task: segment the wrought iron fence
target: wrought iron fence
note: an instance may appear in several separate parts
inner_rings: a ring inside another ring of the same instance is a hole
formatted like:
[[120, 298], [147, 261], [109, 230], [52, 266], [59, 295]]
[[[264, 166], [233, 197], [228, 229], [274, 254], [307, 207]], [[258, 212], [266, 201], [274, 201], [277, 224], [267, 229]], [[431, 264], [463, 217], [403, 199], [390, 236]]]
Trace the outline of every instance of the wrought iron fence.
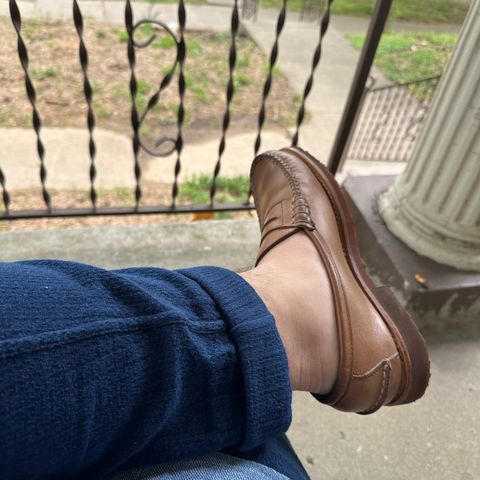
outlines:
[[437, 76], [412, 82], [375, 87], [374, 84], [366, 89], [363, 105], [352, 136], [346, 155], [346, 160], [406, 162], [410, 157], [424, 120], [425, 115], [439, 80], [441, 76]]
[[[45, 217], [68, 217], [94, 215], [114, 215], [253, 210], [250, 191], [243, 202], [221, 203], [216, 201], [217, 183], [221, 170], [231, 118], [232, 99], [235, 93], [235, 78], [237, 62], [237, 38], [239, 34], [241, 0], [234, 0], [231, 14], [230, 43], [228, 59], [228, 78], [226, 87], [224, 112], [221, 121], [221, 135], [218, 147], [218, 154], [212, 177], [208, 203], [185, 205], [177, 203], [179, 191], [178, 179], [182, 168], [184, 140], [185, 108], [184, 104], [186, 85], [184, 67], [187, 51], [185, 36], [187, 24], [187, 11], [184, 0], [178, 0], [177, 19], [178, 29], [174, 30], [161, 20], [149, 19], [134, 21], [131, 0], [125, 0], [124, 18], [127, 35], [127, 51], [130, 73], [129, 90], [131, 102], [130, 116], [132, 135], [133, 169], [135, 178], [134, 204], [117, 207], [98, 206], [97, 202], [98, 196], [96, 158], [97, 148], [95, 138], [96, 116], [94, 100], [95, 95], [89, 72], [89, 54], [85, 39], [84, 19], [79, 2], [72, 0], [73, 21], [78, 38], [78, 54], [83, 76], [83, 91], [86, 107], [86, 123], [88, 130], [89, 172], [89, 194], [91, 207], [85, 208], [57, 208], [53, 205], [47, 181], [48, 175], [45, 159], [46, 150], [42, 138], [42, 118], [37, 106], [37, 93], [30, 69], [30, 59], [22, 28], [22, 17], [16, 0], [9, 0], [10, 14], [17, 38], [18, 55], [23, 71], [27, 97], [31, 105], [33, 127], [36, 137], [36, 144], [39, 161], [39, 174], [44, 208], [19, 210], [10, 208], [11, 196], [7, 187], [7, 180], [0, 164], [0, 183], [4, 211], [0, 213], [0, 219], [19, 219]], [[153, 25], [168, 34], [176, 47], [176, 56], [142, 111], [137, 105], [136, 99], [139, 88], [135, 70], [138, 49], [147, 49], [155, 40], [155, 33], [145, 40], [139, 40], [136, 34], [142, 25]], [[142, 204], [142, 170], [139, 158], [141, 151], [152, 157], [164, 157], [171, 154], [175, 154], [174, 177], [169, 204], [147, 205]], [[152, 147], [143, 141], [141, 127], [147, 116], [160, 101], [163, 92], [175, 82], [178, 90], [178, 104], [175, 135], [161, 136]], [[282, 0], [275, 26], [275, 38], [269, 55], [267, 72], [263, 84], [258, 112], [257, 133], [252, 153], [257, 154], [261, 146], [263, 129], [267, 115], [266, 106], [274, 79], [274, 72], [279, 52], [279, 40], [285, 25], [288, 0]], [[352, 91], [362, 91], [391, 5], [391, 0], [377, 0], [377, 12], [373, 16]], [[300, 131], [305, 117], [305, 104], [313, 85], [314, 74], [321, 60], [323, 40], [328, 30], [332, 0], [327, 0], [321, 18], [317, 43], [313, 46], [311, 69], [305, 84], [296, 118], [296, 127], [291, 144], [297, 145]], [[348, 103], [346, 110], [347, 117], [354, 118], [358, 108], [358, 101]], [[347, 122], [339, 132], [339, 137], [348, 136], [352, 122]]]

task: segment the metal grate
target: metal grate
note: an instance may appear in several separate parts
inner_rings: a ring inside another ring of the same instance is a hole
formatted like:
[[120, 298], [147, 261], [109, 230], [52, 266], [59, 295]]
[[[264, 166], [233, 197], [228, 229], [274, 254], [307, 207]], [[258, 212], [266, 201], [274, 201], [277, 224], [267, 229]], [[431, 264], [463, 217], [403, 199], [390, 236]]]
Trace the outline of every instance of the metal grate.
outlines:
[[362, 109], [348, 148], [346, 159], [350, 160], [371, 161], [406, 162], [410, 157], [424, 120], [425, 115], [440, 77], [438, 76], [413, 82], [376, 87], [371, 87], [366, 90]]

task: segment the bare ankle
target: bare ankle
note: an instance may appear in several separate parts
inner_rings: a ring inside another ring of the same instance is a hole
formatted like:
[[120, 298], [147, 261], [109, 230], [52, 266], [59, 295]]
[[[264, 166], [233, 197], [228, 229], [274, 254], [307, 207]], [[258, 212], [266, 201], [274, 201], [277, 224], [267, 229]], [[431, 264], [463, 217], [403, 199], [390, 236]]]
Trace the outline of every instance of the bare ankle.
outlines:
[[282, 303], [278, 301], [271, 287], [274, 280], [274, 275], [266, 272], [264, 268], [256, 268], [245, 272], [239, 273], [255, 290], [273, 316], [281, 339], [287, 355], [291, 385], [293, 390], [299, 390], [302, 384], [301, 363], [299, 352], [292, 337], [293, 336], [288, 324], [287, 317], [282, 307]]
[[292, 390], [311, 391], [317, 393], [326, 393], [331, 389], [336, 378], [338, 365], [338, 342], [335, 315], [328, 278], [320, 263], [316, 265], [311, 263], [310, 241], [306, 236], [294, 235], [269, 253], [258, 267], [240, 274], [255, 290], [273, 316], [287, 354]]

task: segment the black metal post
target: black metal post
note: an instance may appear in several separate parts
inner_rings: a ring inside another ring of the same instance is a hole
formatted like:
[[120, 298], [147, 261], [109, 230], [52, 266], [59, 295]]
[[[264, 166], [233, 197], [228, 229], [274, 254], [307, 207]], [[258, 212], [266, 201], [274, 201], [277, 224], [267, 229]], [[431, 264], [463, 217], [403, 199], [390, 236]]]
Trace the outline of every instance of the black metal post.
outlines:
[[363, 47], [346, 104], [334, 143], [328, 163], [328, 167], [332, 174], [336, 173], [340, 166], [358, 114], [359, 112], [367, 81], [380, 39], [383, 33], [388, 17], [393, 0], [377, 0], [374, 12], [369, 27], [365, 43]]

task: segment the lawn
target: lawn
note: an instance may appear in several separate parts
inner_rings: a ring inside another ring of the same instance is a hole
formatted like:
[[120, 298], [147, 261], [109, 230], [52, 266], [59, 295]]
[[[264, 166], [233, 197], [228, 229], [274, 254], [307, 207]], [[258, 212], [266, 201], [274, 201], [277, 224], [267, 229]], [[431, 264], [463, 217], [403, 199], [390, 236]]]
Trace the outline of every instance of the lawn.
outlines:
[[[408, 20], [429, 23], [462, 23], [470, 3], [468, 0], [394, 0], [392, 8], [392, 14], [394, 18], [401, 20]], [[375, 0], [334, 0], [333, 7], [333, 12], [340, 14], [357, 15], [371, 15], [374, 9]]]
[[[441, 74], [457, 41], [457, 35], [453, 34], [419, 33], [387, 33], [382, 37], [375, 59], [375, 63], [389, 80], [398, 83], [409, 82]], [[364, 36], [348, 35], [347, 38], [354, 47], [360, 49], [364, 42]]]
[[[394, 0], [392, 13], [395, 19], [416, 21], [428, 23], [462, 23], [471, 0]], [[374, 11], [375, 0], [334, 0], [332, 8], [333, 13], [348, 15], [369, 16]], [[283, 0], [260, 0], [260, 5], [264, 8], [278, 8], [283, 2]], [[304, 0], [288, 0], [288, 9], [294, 11], [299, 11], [303, 8]], [[323, 9], [327, 0], [306, 0], [307, 5], [312, 5], [319, 4], [319, 9]], [[177, 3], [179, 0], [149, 0], [152, 4], [163, 3]], [[186, 0], [186, 4], [201, 4], [206, 3], [206, 0]]]

